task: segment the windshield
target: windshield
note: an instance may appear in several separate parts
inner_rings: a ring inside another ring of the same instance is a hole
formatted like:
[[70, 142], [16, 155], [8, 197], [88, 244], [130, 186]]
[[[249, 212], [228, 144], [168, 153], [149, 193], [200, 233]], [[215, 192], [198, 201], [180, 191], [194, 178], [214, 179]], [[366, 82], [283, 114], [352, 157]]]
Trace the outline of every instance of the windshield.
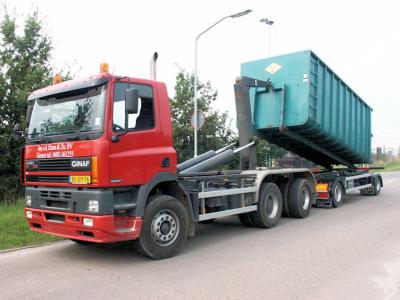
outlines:
[[51, 136], [72, 133], [102, 131], [103, 125], [104, 113], [106, 94], [106, 85], [82, 91], [79, 91], [74, 94], [69, 93], [68, 95], [53, 97], [42, 99], [36, 99], [34, 105], [30, 122], [28, 136], [30, 138], [36, 138], [44, 136]]

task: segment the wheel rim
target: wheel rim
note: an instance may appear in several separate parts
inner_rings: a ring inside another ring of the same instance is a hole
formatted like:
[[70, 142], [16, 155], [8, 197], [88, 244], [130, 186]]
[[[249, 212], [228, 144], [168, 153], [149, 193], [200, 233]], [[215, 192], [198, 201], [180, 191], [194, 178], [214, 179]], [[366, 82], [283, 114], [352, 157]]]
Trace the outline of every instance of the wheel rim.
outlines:
[[151, 233], [153, 240], [157, 245], [162, 246], [168, 246], [172, 244], [177, 238], [179, 234], [180, 227], [179, 220], [177, 216], [174, 211], [168, 210], [162, 210], [155, 215], [152, 221], [151, 228]]
[[268, 218], [274, 219], [277, 214], [278, 210], [278, 197], [274, 194], [267, 194], [266, 199], [266, 210]]
[[336, 186], [334, 190], [334, 196], [337, 202], [340, 202], [342, 198], [342, 190], [339, 185], [336, 185]]
[[380, 182], [378, 179], [376, 185], [376, 190], [377, 192], [380, 191], [381, 185], [380, 186]]
[[301, 200], [302, 208], [305, 210], [307, 210], [310, 202], [310, 193], [307, 188], [304, 188], [301, 193]]

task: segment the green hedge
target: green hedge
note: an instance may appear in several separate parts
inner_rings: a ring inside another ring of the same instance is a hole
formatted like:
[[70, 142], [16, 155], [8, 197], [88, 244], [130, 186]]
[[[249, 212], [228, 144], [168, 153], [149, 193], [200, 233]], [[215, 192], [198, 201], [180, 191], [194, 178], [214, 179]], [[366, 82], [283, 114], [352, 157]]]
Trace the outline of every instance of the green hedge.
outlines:
[[0, 203], [14, 203], [23, 196], [24, 192], [23, 188], [20, 184], [19, 176], [15, 175], [11, 175], [7, 176], [4, 175], [0, 176]]

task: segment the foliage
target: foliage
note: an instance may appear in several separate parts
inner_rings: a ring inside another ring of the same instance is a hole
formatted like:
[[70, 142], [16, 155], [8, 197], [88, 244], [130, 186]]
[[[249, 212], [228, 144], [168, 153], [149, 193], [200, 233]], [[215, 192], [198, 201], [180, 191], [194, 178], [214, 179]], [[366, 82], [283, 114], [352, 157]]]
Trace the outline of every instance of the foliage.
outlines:
[[51, 38], [43, 32], [42, 23], [39, 19], [37, 11], [26, 17], [23, 29], [20, 35], [18, 30], [16, 17], [10, 15], [4, 8], [2, 20], [0, 24], [0, 140], [0, 182], [1, 186], [0, 193], [0, 202], [11, 194], [16, 198], [21, 193], [21, 189], [18, 184], [19, 154], [23, 141], [17, 142], [11, 141], [11, 137], [13, 125], [20, 123], [24, 129], [25, 123], [25, 116], [27, 105], [26, 99], [31, 91], [48, 85], [51, 81], [51, 67], [49, 63], [51, 57], [52, 43]]
[[[194, 76], [182, 70], [176, 75], [175, 97], [170, 101], [174, 140], [174, 146], [178, 155], [178, 162], [182, 162], [192, 157], [194, 152], [194, 138], [193, 129], [190, 124], [190, 118], [194, 111], [194, 89], [193, 84], [194, 80]], [[223, 147], [230, 143], [236, 141], [236, 136], [231, 127], [231, 122], [228, 118], [228, 113], [212, 110], [212, 104], [217, 100], [217, 93], [212, 87], [210, 82], [204, 83], [198, 82], [198, 109], [205, 113], [206, 117], [206, 121], [204, 125], [198, 132], [198, 154], [206, 152], [211, 149], [218, 149]]]
[[[175, 96], [171, 101], [171, 110], [174, 139], [174, 146], [177, 151], [178, 157], [178, 161], [182, 162], [192, 157], [194, 151], [193, 147], [194, 141], [193, 129], [190, 124], [190, 118], [194, 110], [194, 87], [193, 89], [194, 76], [182, 70], [176, 76]], [[205, 84], [198, 82], [198, 109], [202, 111], [206, 114], [206, 121], [204, 125], [198, 132], [198, 153], [200, 154], [212, 149], [218, 149], [238, 140], [236, 133], [232, 130], [231, 123], [226, 112], [213, 111], [211, 107], [217, 98], [217, 93], [212, 87], [210, 81]], [[273, 158], [278, 158], [287, 152], [279, 147], [260, 139], [257, 148], [257, 166], [268, 166]], [[238, 156], [228, 164], [230, 168], [238, 168]]]
[[[396, 162], [390, 162], [383, 164], [384, 168], [383, 170], [379, 170], [379, 172], [389, 172], [400, 171], [400, 162], [398, 161], [394, 161]], [[379, 163], [378, 165], [375, 166], [379, 166]]]
[[257, 145], [257, 166], [262, 167], [271, 167], [272, 161], [272, 159], [276, 159], [281, 158], [285, 153], [286, 155], [287, 151], [273, 144], [269, 143], [265, 140], [260, 139]]
[[24, 201], [20, 200], [15, 203], [11, 204], [0, 203], [0, 250], [2, 250], [19, 247], [30, 245], [35, 245], [61, 240], [61, 238], [45, 234], [34, 232], [30, 230], [28, 224], [25, 219], [23, 210], [25, 205]]

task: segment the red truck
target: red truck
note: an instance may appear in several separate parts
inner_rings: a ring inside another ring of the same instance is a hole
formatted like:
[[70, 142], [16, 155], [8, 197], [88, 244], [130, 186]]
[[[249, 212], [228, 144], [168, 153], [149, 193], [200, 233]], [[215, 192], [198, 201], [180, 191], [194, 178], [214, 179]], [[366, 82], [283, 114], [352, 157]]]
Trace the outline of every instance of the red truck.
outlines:
[[[188, 236], [194, 236], [196, 223], [236, 214], [244, 225], [265, 228], [276, 226], [282, 214], [299, 218], [307, 217], [313, 204], [320, 200], [335, 199], [334, 206], [340, 206], [343, 192], [329, 185], [330, 182], [337, 182], [338, 174], [330, 172], [325, 178], [335, 178], [319, 184], [310, 169], [256, 169], [254, 160], [256, 143], [249, 124], [250, 106], [248, 99], [248, 89], [253, 86], [271, 87], [269, 83], [246, 78], [235, 85], [240, 141], [217, 151], [211, 150], [178, 166], [173, 143], [169, 98], [165, 84], [157, 81], [111, 75], [104, 67], [101, 73], [86, 79], [61, 82], [34, 92], [28, 97], [26, 144], [21, 153], [21, 180], [26, 188], [26, 202], [25, 215], [31, 230], [64, 237], [81, 244], [134, 241], [140, 252], [154, 259], [170, 258], [181, 250]], [[373, 192], [378, 181], [376, 176], [358, 174], [350, 186]], [[241, 171], [210, 171], [233, 157], [237, 152], [241, 154]]]

